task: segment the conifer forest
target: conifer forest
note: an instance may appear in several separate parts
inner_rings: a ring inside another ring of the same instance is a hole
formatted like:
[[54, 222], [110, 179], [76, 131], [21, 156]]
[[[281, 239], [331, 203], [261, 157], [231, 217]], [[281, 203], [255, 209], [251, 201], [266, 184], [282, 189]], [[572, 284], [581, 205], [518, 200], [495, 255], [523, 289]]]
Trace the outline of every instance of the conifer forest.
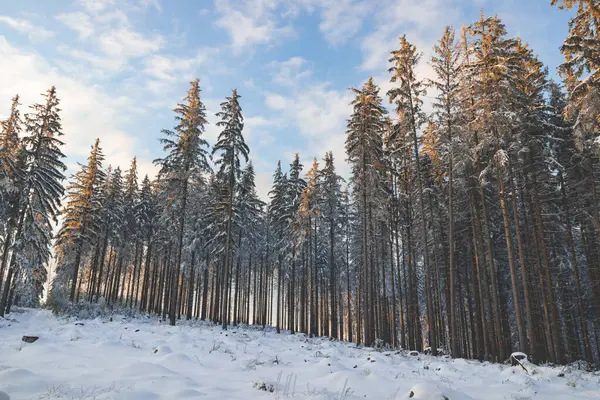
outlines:
[[[389, 52], [389, 91], [383, 92], [373, 78], [353, 89], [352, 114], [347, 116], [344, 154], [315, 154], [311, 165], [302, 165], [299, 155], [275, 164], [267, 202], [257, 192], [251, 151], [244, 138], [243, 93], [232, 90], [220, 105], [217, 142], [210, 146], [206, 139], [207, 114], [199, 79], [193, 80], [173, 112], [173, 126], [156, 133], [164, 150], [156, 156], [157, 176], [139, 176], [135, 157], [128, 166], [106, 165], [100, 140], [91, 139], [89, 158], [67, 177], [59, 87], [50, 87], [33, 106], [24, 107], [16, 94], [0, 132], [0, 317], [15, 307], [48, 307], [59, 314], [88, 304], [159, 316], [172, 325], [183, 319], [210, 320], [224, 329], [246, 323], [373, 346], [385, 346], [497, 362], [505, 361], [513, 351], [526, 352], [535, 361], [565, 364], [579, 359], [600, 366], [600, 35], [600, 8], [596, 0], [551, 0], [555, 12], [572, 11], [569, 33], [559, 50], [565, 58], [554, 79], [528, 43], [510, 35], [499, 17], [483, 15], [475, 22], [457, 28], [447, 27], [428, 60], [405, 34]], [[352, 167], [349, 179], [342, 179], [334, 165], [346, 162]], [[435, 73], [434, 79], [422, 79], [417, 70], [428, 63]], [[48, 280], [49, 264], [55, 273]]]

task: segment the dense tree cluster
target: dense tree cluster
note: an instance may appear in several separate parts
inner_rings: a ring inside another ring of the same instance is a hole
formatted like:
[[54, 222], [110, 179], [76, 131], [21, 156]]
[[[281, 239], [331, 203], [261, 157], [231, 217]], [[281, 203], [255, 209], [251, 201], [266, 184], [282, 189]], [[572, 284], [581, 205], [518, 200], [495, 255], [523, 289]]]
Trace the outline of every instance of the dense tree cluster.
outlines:
[[[71, 177], [54, 248], [57, 266], [48, 301], [57, 311], [79, 301], [100, 302], [164, 316], [173, 326], [181, 317], [207, 319], [223, 325], [255, 324], [371, 345], [386, 345], [417, 350], [444, 351], [454, 356], [503, 362], [513, 350], [527, 351], [534, 360], [564, 363], [579, 359], [600, 364], [600, 203], [598, 198], [600, 105], [598, 78], [598, 8], [592, 0], [553, 0], [562, 8], [578, 7], [563, 48], [565, 62], [560, 69], [566, 90], [548, 78], [548, 71], [524, 41], [509, 36], [500, 18], [485, 16], [458, 32], [447, 26], [428, 61], [404, 35], [389, 58], [390, 90], [382, 94], [372, 78], [355, 90], [346, 133], [346, 159], [352, 170], [347, 183], [336, 171], [332, 151], [305, 169], [297, 153], [287, 168], [279, 161], [266, 205], [256, 193], [254, 170], [243, 134], [244, 120], [237, 90], [221, 104], [218, 126], [221, 132], [211, 152], [203, 136], [207, 120], [198, 80], [193, 81], [185, 99], [175, 108], [176, 128], [163, 131], [164, 156], [154, 161], [160, 170], [155, 180], [147, 176], [139, 183], [135, 158], [124, 174], [119, 167], [104, 167], [101, 146], [97, 139], [85, 164]], [[52, 235], [58, 212], [64, 171], [58, 103], [54, 88], [47, 91], [45, 104], [33, 106], [23, 122], [17, 97], [0, 135], [1, 315], [13, 304], [37, 305], [44, 285]], [[419, 64], [429, 62], [435, 77], [426, 81], [417, 74]]]

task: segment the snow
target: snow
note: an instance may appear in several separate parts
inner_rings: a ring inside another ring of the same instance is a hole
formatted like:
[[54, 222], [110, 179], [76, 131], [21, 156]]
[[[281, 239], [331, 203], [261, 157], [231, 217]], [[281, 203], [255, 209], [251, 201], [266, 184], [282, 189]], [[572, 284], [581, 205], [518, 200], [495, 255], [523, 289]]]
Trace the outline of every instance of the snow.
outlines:
[[527, 359], [527, 355], [525, 353], [521, 352], [513, 352], [511, 355], [511, 357], [514, 357], [520, 360], [523, 359]]
[[513, 358], [514, 358], [520, 361], [524, 361], [526, 362], [528, 361], [528, 357], [525, 353], [521, 352], [513, 352], [510, 357]]
[[448, 388], [441, 388], [435, 384], [429, 383], [419, 383], [411, 388], [408, 397], [417, 400], [472, 400], [472, 398], [462, 393], [456, 392]]
[[[459, 359], [455, 360], [424, 355], [409, 356], [407, 351], [378, 351], [324, 338], [308, 338], [304, 335], [276, 334], [273, 329], [262, 330], [256, 327], [232, 328], [225, 332], [212, 323], [180, 321], [174, 328], [154, 318], [131, 319], [114, 315], [112, 321], [100, 318], [82, 321], [69, 318], [56, 318], [48, 310], [18, 310], [0, 321], [0, 400], [5, 392], [12, 399], [283, 399], [417, 399], [421, 400], [520, 399], [600, 399], [599, 376], [572, 368], [555, 368], [533, 365], [528, 374], [522, 368]], [[22, 335], [39, 335], [40, 339], [30, 344], [21, 341]]]

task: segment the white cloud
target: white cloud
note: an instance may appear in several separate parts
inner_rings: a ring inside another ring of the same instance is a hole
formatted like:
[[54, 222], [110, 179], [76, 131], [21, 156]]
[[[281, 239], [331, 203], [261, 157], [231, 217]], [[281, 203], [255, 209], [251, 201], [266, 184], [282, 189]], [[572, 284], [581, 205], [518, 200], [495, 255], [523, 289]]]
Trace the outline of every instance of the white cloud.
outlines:
[[80, 0], [79, 2], [82, 7], [87, 11], [92, 13], [96, 13], [105, 10], [106, 8], [115, 4], [115, 0]]
[[246, 117], [244, 121], [244, 134], [246, 141], [260, 147], [266, 147], [274, 142], [274, 136], [268, 131], [272, 128], [279, 125], [281, 121], [267, 118], [261, 115], [252, 116]]
[[54, 32], [50, 31], [39, 25], [35, 25], [29, 21], [22, 19], [18, 19], [7, 16], [0, 16], [0, 23], [6, 24], [11, 28], [23, 33], [27, 34], [29, 38], [33, 41], [42, 41], [49, 38], [54, 36]]
[[335, 45], [346, 42], [357, 34], [360, 30], [364, 21], [370, 14], [372, 7], [376, 5], [376, 2], [372, 0], [303, 0], [306, 2], [311, 3], [320, 8], [321, 21], [319, 25], [319, 29], [330, 43]]
[[166, 81], [174, 81], [181, 78], [182, 75], [187, 76], [191, 79], [193, 74], [197, 68], [205, 63], [209, 57], [213, 56], [218, 53], [218, 49], [208, 48], [203, 48], [198, 50], [195, 56], [189, 57], [182, 57], [163, 54], [154, 54], [144, 59], [144, 72], [155, 79]]
[[[58, 14], [55, 18], [78, 33], [81, 39], [86, 39], [84, 43], [76, 43], [72, 48], [62, 44], [58, 49], [61, 53], [70, 57], [72, 62], [78, 62], [94, 67], [100, 78], [106, 78], [133, 68], [133, 61], [155, 55], [162, 50], [166, 42], [165, 38], [157, 33], [142, 33], [135, 28], [128, 15], [141, 12], [149, 7], [161, 7], [157, 1], [141, 0], [129, 0], [117, 3], [113, 0], [80, 0], [79, 4], [82, 10]], [[73, 65], [66, 67], [74, 69]], [[65, 65], [64, 61], [60, 62]]]
[[56, 18], [71, 29], [78, 32], [80, 38], [85, 39], [94, 33], [94, 26], [89, 15], [85, 13], [81, 12], [73, 12], [67, 13], [59, 14]]
[[144, 8], [153, 7], [158, 13], [162, 12], [162, 8], [160, 4], [159, 0], [139, 0], [140, 5]]
[[151, 37], [147, 37], [135, 31], [125, 28], [121, 28], [116, 30], [111, 30], [102, 34], [99, 38], [99, 43], [100, 47], [105, 54], [111, 57], [119, 58], [136, 57], [144, 56], [155, 52], [161, 49], [164, 44], [164, 39], [159, 35]]
[[288, 109], [292, 100], [285, 97], [281, 95], [273, 93], [268, 93], [266, 96], [265, 102], [268, 108], [278, 111], [282, 111]]
[[65, 46], [60, 46], [56, 49], [62, 53], [67, 55], [72, 59], [76, 61], [81, 61], [105, 72], [114, 72], [121, 71], [124, 67], [125, 63], [123, 59], [119, 58], [112, 58]]
[[214, 23], [219, 27], [227, 31], [231, 38], [231, 45], [235, 54], [240, 54], [244, 52], [252, 52], [256, 45], [270, 45], [280, 41], [285, 38], [293, 36], [295, 32], [291, 25], [283, 23], [279, 0], [237, 0], [233, 2], [226, 0], [215, 0], [216, 11], [221, 17]]
[[303, 80], [310, 77], [312, 73], [310, 69], [306, 68], [307, 61], [301, 57], [295, 56], [285, 61], [274, 61], [269, 64], [269, 67], [274, 70], [272, 82], [282, 86], [294, 86], [298, 84]]
[[[127, 15], [123, 10], [111, 8], [106, 11], [99, 13], [94, 14], [93, 18], [95, 23], [104, 25], [104, 30], [112, 29], [122, 27], [129, 27], [130, 25], [129, 19]], [[114, 24], [112, 26], [109, 24]]]
[[225, 0], [215, 0], [216, 11], [222, 16], [216, 22], [217, 26], [226, 30], [230, 35], [233, 49], [236, 54], [251, 50], [257, 45], [270, 45], [289, 37], [293, 37], [295, 33], [290, 21], [296, 18], [304, 12], [311, 13], [318, 11], [321, 19], [319, 28], [328, 42], [335, 45], [346, 42], [358, 33], [375, 2], [370, 0], [236, 0], [232, 2]]

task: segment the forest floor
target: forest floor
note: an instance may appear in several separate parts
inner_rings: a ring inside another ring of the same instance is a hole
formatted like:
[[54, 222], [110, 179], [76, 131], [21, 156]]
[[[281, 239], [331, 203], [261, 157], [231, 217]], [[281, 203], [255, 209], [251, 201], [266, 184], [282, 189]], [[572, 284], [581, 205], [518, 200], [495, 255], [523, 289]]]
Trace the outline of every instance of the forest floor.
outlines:
[[[174, 327], [153, 318], [132, 319], [118, 316], [88, 320], [55, 317], [49, 311], [24, 309], [15, 311], [0, 321], [0, 389], [14, 399], [274, 399], [409, 399], [412, 390], [413, 399], [444, 400], [493, 399], [600, 399], [600, 376], [569, 367], [556, 368], [528, 365], [528, 373], [519, 367], [421, 355], [412, 357], [406, 352], [378, 351], [324, 338], [307, 338], [304, 334], [275, 333], [271, 328], [266, 331], [255, 327], [231, 327], [226, 331], [210, 323], [181, 321]], [[23, 335], [40, 336], [34, 343], [22, 342]]]

